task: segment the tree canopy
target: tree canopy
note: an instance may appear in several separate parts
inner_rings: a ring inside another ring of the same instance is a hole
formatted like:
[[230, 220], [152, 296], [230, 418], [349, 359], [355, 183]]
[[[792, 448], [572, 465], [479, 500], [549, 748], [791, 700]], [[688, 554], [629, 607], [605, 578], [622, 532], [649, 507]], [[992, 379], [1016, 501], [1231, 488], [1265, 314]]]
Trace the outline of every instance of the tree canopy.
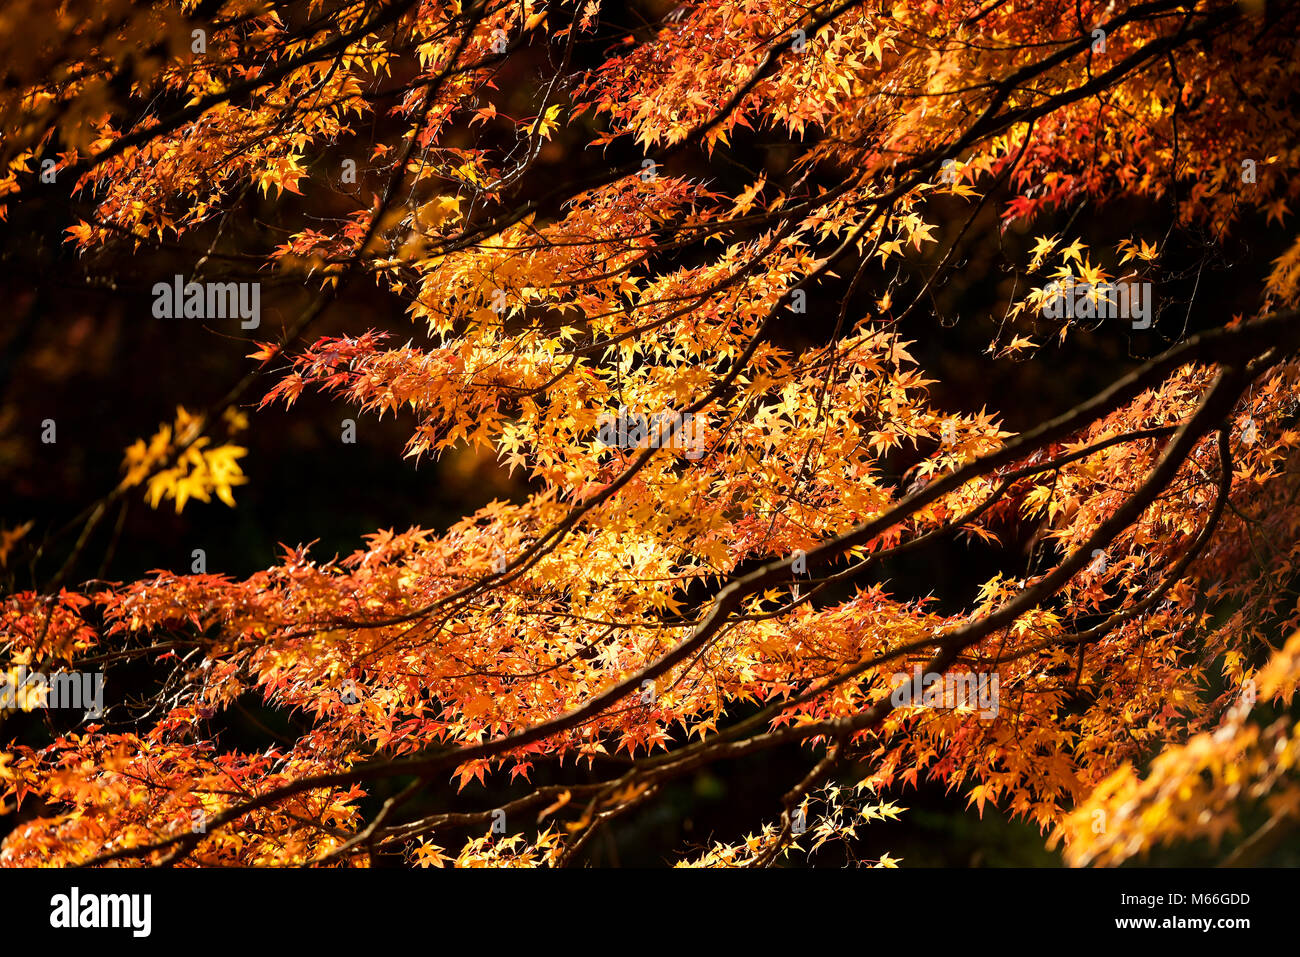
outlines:
[[[807, 764], [742, 838], [677, 849], [679, 865], [792, 865], [901, 814], [916, 783], [936, 780], [976, 808], [1030, 821], [1071, 865], [1117, 865], [1166, 844], [1203, 841], [1217, 859], [1257, 860], [1300, 815], [1296, 689], [1300, 679], [1299, 243], [1289, 205], [1299, 190], [1297, 6], [1253, 0], [908, 0], [628, 2], [548, 0], [105, 0], [9, 0], [0, 7], [0, 197], [10, 253], [33, 263], [29, 315], [54, 324], [49, 290], [73, 277], [161, 342], [188, 323], [245, 358], [229, 382], [180, 383], [162, 369], [148, 387], [179, 408], [120, 452], [120, 483], [60, 522], [3, 516], [0, 667], [27, 711], [51, 703], [24, 675], [102, 674], [103, 713], [48, 712], [0, 751], [0, 791], [18, 819], [0, 848], [1, 864], [366, 865], [385, 853], [419, 866], [563, 866], [701, 768], [798, 744]], [[519, 489], [440, 527], [377, 528], [344, 556], [297, 544], [247, 577], [181, 564], [118, 582], [95, 572], [120, 509], [231, 509], [274, 463], [248, 455], [246, 436], [313, 393], [345, 405], [351, 429], [395, 416], [406, 440], [389, 451], [424, 466], [466, 449], [488, 455]], [[956, 598], [887, 574], [891, 561], [954, 543], [974, 586]], [[1070, 392], [1020, 390], [1013, 407], [963, 407], [960, 383], [1004, 369], [1043, 384], [1068, 364]], [[293, 720], [293, 735], [250, 749], [222, 730], [230, 711], [248, 700]], [[64, 425], [11, 410], [0, 393], [0, 437]], [[348, 302], [361, 294], [403, 314], [404, 337]], [[500, 807], [483, 807], [483, 785], [499, 779], [514, 790]], [[926, 362], [941, 341], [966, 365]], [[431, 792], [451, 809], [410, 813]]]

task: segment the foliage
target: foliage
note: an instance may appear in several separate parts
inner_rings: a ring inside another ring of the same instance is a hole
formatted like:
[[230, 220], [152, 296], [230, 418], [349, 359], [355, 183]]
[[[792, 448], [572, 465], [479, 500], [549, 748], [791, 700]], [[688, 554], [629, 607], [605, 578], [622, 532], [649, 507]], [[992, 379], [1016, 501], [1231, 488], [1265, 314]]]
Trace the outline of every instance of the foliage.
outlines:
[[[11, 218], [42, 189], [42, 160], [51, 157], [79, 215], [64, 244], [84, 259], [187, 253], [204, 276], [303, 287], [312, 301], [250, 355], [256, 376], [128, 449], [119, 497], [233, 502], [243, 450], [210, 434], [244, 427], [241, 399], [290, 407], [308, 389], [340, 397], [360, 416], [404, 415], [413, 422], [404, 454], [419, 459], [477, 446], [530, 483], [522, 501], [494, 501], [446, 529], [377, 530], [351, 555], [327, 560], [300, 546], [248, 579], [164, 571], [127, 583], [41, 581], [4, 600], [0, 666], [72, 670], [145, 658], [167, 671], [145, 707], [123, 704], [37, 748], [18, 741], [0, 759], [5, 796], [41, 809], [3, 842], [3, 863], [367, 864], [375, 851], [401, 851], [415, 865], [557, 866], [576, 861], [592, 834], [653, 801], [667, 783], [715, 762], [802, 741], [811, 770], [748, 838], [683, 856], [701, 866], [771, 865], [899, 812], [892, 799], [925, 778], [1050, 831], [1072, 863], [1120, 863], [1162, 842], [1231, 834], [1249, 801], [1282, 822], [1300, 814], [1295, 761], [1300, 506], [1296, 499], [1300, 238], [1272, 267], [1248, 316], [1207, 316], [1159, 357], [1112, 370], [1115, 385], [1040, 427], [1012, 436], [998, 412], [944, 409], [902, 328], [964, 270], [1008, 269], [986, 343], [989, 357], [1046, 363], [1093, 331], [1087, 318], [1043, 319], [1048, 283], [1166, 282], [1169, 235], [1209, 227], [1222, 239], [1250, 215], [1287, 225], [1297, 189], [1295, 7], [1214, 0], [832, 3], [714, 0], [644, 8], [654, 25], [611, 35], [604, 0], [346, 0], [285, 6], [243, 1], [9, 3], [2, 9], [0, 200]], [[968, 606], [951, 610], [873, 577], [887, 557], [951, 535], [1009, 549], [1032, 537], [1015, 570], [991, 573]], [[913, 669], [997, 674], [998, 715], [895, 705], [890, 676]], [[398, 346], [357, 316], [349, 336], [312, 336], [312, 324], [349, 285], [374, 285], [405, 305], [412, 338]], [[251, 754], [207, 736], [208, 722], [248, 695], [311, 726], [295, 741]], [[704, 454], [646, 435], [625, 449], [596, 441], [602, 417], [622, 409], [701, 420]], [[1119, 201], [1152, 203], [1164, 219], [1148, 234], [1090, 243], [1057, 213]], [[505, 834], [471, 797], [490, 774], [531, 782], [541, 766], [563, 777], [581, 761], [602, 773], [533, 788], [504, 808]], [[276, 242], [209, 256], [251, 192], [274, 204]], [[405, 803], [452, 780], [467, 809], [406, 820]], [[824, 343], [798, 347], [777, 335], [817, 307], [834, 318]], [[549, 150], [607, 159], [559, 179], [541, 160]], [[995, 238], [969, 257], [962, 239], [986, 209], [997, 217]], [[0, 561], [36, 542], [31, 530], [7, 530]], [[809, 794], [848, 769], [853, 776], [808, 812]], [[403, 785], [374, 811], [361, 800], [389, 778]], [[1161, 305], [1173, 333], [1194, 300]], [[785, 157], [754, 173], [749, 161], [770, 147]], [[1258, 709], [1237, 703], [1246, 686], [1258, 687]]]

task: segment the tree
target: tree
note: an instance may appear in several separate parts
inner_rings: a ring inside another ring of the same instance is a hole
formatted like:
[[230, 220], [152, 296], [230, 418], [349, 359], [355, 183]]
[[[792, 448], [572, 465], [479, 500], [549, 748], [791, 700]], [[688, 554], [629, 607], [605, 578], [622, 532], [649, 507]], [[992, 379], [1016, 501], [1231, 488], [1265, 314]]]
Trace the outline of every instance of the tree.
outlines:
[[[41, 4], [10, 0], [5, 38], [0, 197], [16, 241], [66, 220], [58, 267], [134, 295], [139, 322], [206, 321], [223, 336], [258, 336], [241, 377], [124, 451], [122, 482], [70, 522], [46, 528], [15, 520], [4, 532], [3, 660], [10, 677], [153, 668], [141, 695], [56, 729], [51, 743], [16, 740], [0, 760], [6, 798], [41, 809], [6, 837], [5, 864], [363, 864], [388, 851], [419, 865], [562, 865], [579, 861], [589, 841], [703, 766], [799, 742], [808, 768], [747, 839], [683, 853], [683, 864], [760, 866], [792, 860], [898, 812], [906, 787], [928, 778], [1039, 826], [1072, 864], [1118, 864], [1158, 844], [1229, 835], [1233, 861], [1255, 860], [1300, 814], [1294, 693], [1300, 678], [1296, 400], [1300, 239], [1262, 268], [1232, 245], [1239, 232], [1286, 225], [1297, 194], [1295, 6], [1206, 0], [879, 3], [712, 0], [687, 5], [407, 0], [266, 4], [250, 0]], [[359, 423], [393, 412], [414, 422], [403, 453], [417, 461], [480, 446], [529, 484], [517, 501], [493, 501], [445, 529], [380, 530], [341, 560], [298, 548], [246, 579], [189, 568], [113, 583], [77, 574], [116, 506], [134, 499], [176, 510], [234, 505], [248, 462], [238, 436], [269, 404], [288, 408], [311, 389], [345, 399]], [[985, 302], [969, 362], [1046, 369], [1084, 352], [1099, 388], [1026, 429], [1003, 430], [1003, 410], [962, 411], [937, 400], [913, 336], [944, 336], [954, 293]], [[887, 562], [944, 539], [997, 558], [959, 608], [895, 589], [880, 573]], [[319, 334], [321, 319], [355, 288], [394, 296], [410, 317], [410, 341], [400, 346], [360, 315], [341, 336]], [[295, 739], [254, 752], [222, 739], [222, 716], [247, 696], [306, 725]], [[1236, 315], [1206, 304], [1200, 271], [1235, 254]], [[520, 784], [519, 797], [485, 810], [474, 795], [490, 775]], [[407, 814], [419, 795], [454, 790], [455, 811]], [[1109, 361], [1087, 351], [1099, 338], [1120, 348]], [[40, 707], [46, 689], [27, 685], [20, 704]], [[271, 302], [297, 311], [273, 329]]]

